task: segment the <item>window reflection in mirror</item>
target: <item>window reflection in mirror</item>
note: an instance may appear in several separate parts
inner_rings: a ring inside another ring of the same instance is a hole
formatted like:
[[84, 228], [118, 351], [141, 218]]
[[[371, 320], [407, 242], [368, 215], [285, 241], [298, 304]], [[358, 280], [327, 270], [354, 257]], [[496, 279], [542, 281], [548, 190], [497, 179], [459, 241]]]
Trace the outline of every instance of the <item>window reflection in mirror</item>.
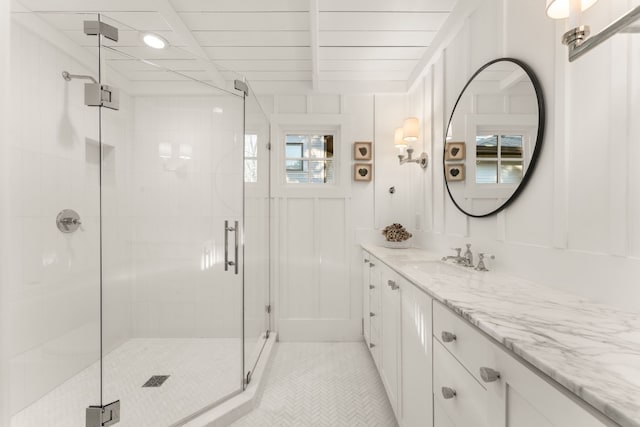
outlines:
[[524, 159], [523, 156], [523, 142], [524, 136], [512, 134], [507, 135], [501, 134], [495, 135], [476, 135], [476, 184], [517, 184], [522, 180]]

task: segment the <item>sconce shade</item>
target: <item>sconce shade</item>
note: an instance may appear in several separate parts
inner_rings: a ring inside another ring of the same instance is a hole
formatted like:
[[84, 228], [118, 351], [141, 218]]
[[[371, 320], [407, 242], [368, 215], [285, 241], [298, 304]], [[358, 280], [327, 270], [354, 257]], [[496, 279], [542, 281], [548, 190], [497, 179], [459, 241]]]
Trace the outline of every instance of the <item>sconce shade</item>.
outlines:
[[171, 144], [167, 143], [160, 143], [159, 146], [159, 157], [164, 159], [168, 159], [172, 157], [172, 148]]
[[193, 151], [192, 146], [187, 144], [180, 144], [179, 149], [179, 157], [182, 159], [187, 160], [191, 159]]
[[[549, 17], [553, 19], [565, 19], [570, 16], [571, 6], [571, 0], [546, 0], [546, 12]], [[579, 0], [581, 5], [581, 11], [585, 11], [599, 0]]]
[[403, 129], [404, 128], [400, 127], [395, 129], [394, 136], [394, 145], [397, 147], [406, 147], [407, 145], [406, 141], [403, 138]]
[[417, 118], [413, 117], [408, 118], [404, 121], [403, 132], [404, 138], [403, 136], [404, 141], [410, 142], [417, 141], [419, 134], [419, 122]]

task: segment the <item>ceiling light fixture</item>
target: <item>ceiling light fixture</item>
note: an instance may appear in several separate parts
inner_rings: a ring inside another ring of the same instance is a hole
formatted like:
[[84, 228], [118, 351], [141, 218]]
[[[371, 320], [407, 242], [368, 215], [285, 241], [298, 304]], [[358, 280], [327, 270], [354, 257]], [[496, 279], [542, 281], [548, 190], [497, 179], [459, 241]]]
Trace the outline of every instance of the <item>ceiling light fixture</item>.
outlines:
[[156, 34], [152, 33], [142, 33], [142, 39], [146, 45], [152, 48], [157, 49], [163, 49], [167, 47], [169, 43], [166, 39]]

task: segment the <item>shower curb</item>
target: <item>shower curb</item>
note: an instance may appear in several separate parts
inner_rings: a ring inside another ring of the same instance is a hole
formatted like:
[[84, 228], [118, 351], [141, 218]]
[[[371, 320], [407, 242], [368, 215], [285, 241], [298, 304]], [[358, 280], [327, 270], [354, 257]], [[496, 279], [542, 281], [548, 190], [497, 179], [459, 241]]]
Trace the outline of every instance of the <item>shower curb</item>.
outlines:
[[274, 348], [277, 342], [277, 333], [272, 332], [266, 342], [261, 356], [251, 377], [251, 381], [248, 387], [242, 392], [219, 405], [184, 424], [183, 427], [226, 427], [252, 411], [256, 406], [264, 386], [265, 374], [272, 358]]

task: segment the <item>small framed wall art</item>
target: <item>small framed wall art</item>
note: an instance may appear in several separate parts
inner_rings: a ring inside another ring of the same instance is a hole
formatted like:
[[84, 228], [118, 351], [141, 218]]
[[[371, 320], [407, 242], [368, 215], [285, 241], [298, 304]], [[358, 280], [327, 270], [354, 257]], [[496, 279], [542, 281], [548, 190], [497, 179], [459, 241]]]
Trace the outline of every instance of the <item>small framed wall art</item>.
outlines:
[[363, 160], [372, 160], [372, 142], [354, 142], [354, 160], [358, 161]]
[[445, 148], [445, 161], [461, 161], [465, 159], [465, 142], [447, 142]]
[[373, 165], [369, 163], [354, 163], [354, 181], [371, 181], [373, 172]]
[[445, 164], [446, 176], [446, 180], [449, 182], [464, 181], [465, 177], [465, 164]]

